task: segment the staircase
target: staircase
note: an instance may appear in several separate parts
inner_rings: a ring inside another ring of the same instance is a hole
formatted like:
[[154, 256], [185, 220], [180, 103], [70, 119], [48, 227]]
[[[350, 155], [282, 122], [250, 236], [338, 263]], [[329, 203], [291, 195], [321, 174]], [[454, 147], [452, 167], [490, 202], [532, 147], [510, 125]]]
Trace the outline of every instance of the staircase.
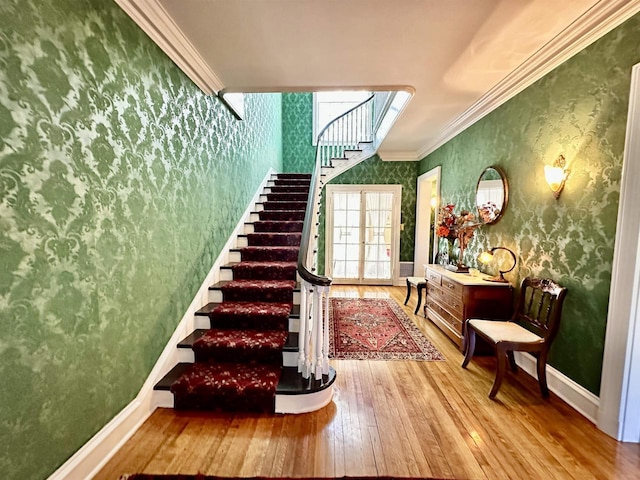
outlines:
[[[244, 233], [238, 236], [235, 249], [230, 252], [229, 263], [220, 268], [220, 281], [209, 288], [209, 303], [196, 312], [196, 329], [176, 345], [186, 358], [169, 371], [155, 386], [155, 405], [185, 410], [205, 410], [300, 413], [317, 410], [331, 401], [336, 371], [329, 366], [328, 300], [331, 279], [317, 274], [317, 246], [320, 203], [324, 185], [332, 178], [373, 155], [411, 95], [404, 92], [379, 92], [334, 120], [323, 129], [317, 140], [316, 165], [313, 174], [279, 174], [269, 182]], [[383, 102], [380, 108], [374, 106], [376, 97]]]
[[172, 393], [174, 409], [197, 410], [297, 413], [318, 408], [332, 399], [330, 388], [335, 378], [335, 371], [331, 368], [327, 374], [302, 380], [297, 370], [300, 290], [297, 273], [297, 264], [311, 175], [297, 174], [280, 174], [270, 181], [253, 216], [255, 221], [246, 224], [246, 233], [237, 239], [237, 248], [230, 252], [230, 262], [221, 268], [220, 281], [209, 287], [209, 303], [195, 314], [206, 322], [178, 344], [178, 348], [189, 352], [190, 362], [179, 362], [153, 389]]

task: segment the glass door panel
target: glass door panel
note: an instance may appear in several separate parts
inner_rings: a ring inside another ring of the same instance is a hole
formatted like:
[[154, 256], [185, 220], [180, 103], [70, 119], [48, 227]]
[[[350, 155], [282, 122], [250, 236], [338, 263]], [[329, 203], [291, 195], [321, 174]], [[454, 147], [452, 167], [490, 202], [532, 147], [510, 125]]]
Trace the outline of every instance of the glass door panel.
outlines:
[[393, 199], [393, 194], [388, 192], [364, 192], [365, 204], [365, 226], [363, 278], [367, 280], [371, 279], [384, 280], [391, 280], [391, 222]]
[[361, 197], [359, 192], [335, 192], [333, 196], [333, 240], [332, 244], [333, 250], [332, 275], [337, 278], [348, 279], [357, 279], [359, 275], [360, 239], [361, 211]]

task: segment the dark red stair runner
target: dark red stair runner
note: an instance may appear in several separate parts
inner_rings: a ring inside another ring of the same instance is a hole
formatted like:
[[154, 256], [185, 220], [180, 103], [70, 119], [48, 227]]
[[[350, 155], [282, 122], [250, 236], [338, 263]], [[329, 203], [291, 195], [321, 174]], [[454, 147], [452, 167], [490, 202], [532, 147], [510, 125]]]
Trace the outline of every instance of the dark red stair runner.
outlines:
[[171, 390], [174, 395], [174, 408], [185, 410], [209, 410], [263, 412], [273, 412], [275, 408], [275, 392], [281, 373], [281, 367], [276, 365], [261, 365], [230, 363], [202, 363], [195, 363], [172, 385]]
[[259, 232], [257, 233], [251, 233], [247, 235], [249, 246], [294, 246], [299, 247], [301, 239], [301, 233], [297, 232]]
[[286, 342], [288, 334], [287, 330], [261, 330], [215, 329], [211, 329], [196, 341], [193, 346], [196, 362], [227, 362], [253, 364], [265, 364], [282, 365], [282, 350]]
[[241, 261], [231, 266], [234, 279], [221, 286], [223, 301], [210, 314], [211, 328], [192, 344], [196, 361], [171, 385], [175, 409], [193, 409], [264, 412], [273, 412], [275, 408], [275, 394], [282, 368], [282, 352], [288, 336], [288, 327], [297, 275], [296, 268], [310, 179], [310, 175], [294, 174], [280, 174], [267, 194], [267, 202], [262, 203], [265, 210], [258, 213], [260, 220], [254, 223], [254, 233], [247, 235], [248, 246], [240, 249]]
[[282, 280], [295, 279], [297, 270], [297, 262], [269, 262], [247, 261], [243, 261], [232, 266], [232, 270], [234, 279], [243, 280], [258, 280], [268, 278], [275, 280]]
[[288, 330], [288, 325], [289, 317], [291, 310], [291, 305], [287, 303], [263, 302], [224, 302], [216, 307], [210, 315], [211, 325], [212, 328], [236, 328], [256, 330]]
[[262, 261], [271, 262], [280, 261], [297, 262], [299, 247], [299, 246], [257, 246], [245, 247], [240, 250], [242, 261]]
[[303, 221], [282, 221], [269, 220], [265, 221], [258, 221], [254, 223], [254, 232], [302, 232], [303, 228]]
[[265, 210], [258, 212], [259, 219], [264, 221], [269, 220], [300, 221], [304, 221], [305, 212], [298, 210], [285, 210], [281, 211], [273, 210]]

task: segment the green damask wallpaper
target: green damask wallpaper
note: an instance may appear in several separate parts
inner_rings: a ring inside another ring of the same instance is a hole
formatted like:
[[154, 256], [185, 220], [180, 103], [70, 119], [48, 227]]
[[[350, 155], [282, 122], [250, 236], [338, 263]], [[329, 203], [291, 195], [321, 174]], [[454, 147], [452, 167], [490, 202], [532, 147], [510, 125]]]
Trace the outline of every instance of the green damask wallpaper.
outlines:
[[[415, 162], [383, 162], [377, 154], [331, 180], [328, 184], [402, 184], [401, 221], [404, 225], [404, 229], [400, 235], [400, 261], [413, 262], [414, 256], [415, 214], [417, 190], [417, 172], [419, 164]], [[325, 230], [324, 225], [324, 211], [326, 198], [323, 193], [322, 202], [322, 212], [319, 241], [319, 272], [324, 275]]]
[[285, 172], [298, 173], [310, 173], [314, 170], [316, 150], [312, 143], [313, 121], [313, 93], [283, 93], [282, 97], [283, 135], [283, 168]]
[[[552, 348], [550, 364], [595, 394], [599, 392], [623, 154], [630, 82], [631, 67], [640, 60], [640, 16], [637, 15], [580, 53], [421, 161], [420, 174], [442, 164], [442, 200], [467, 208], [472, 205], [477, 178], [487, 165], [500, 165], [506, 172], [510, 185], [510, 201], [504, 216], [496, 225], [480, 228], [465, 257], [470, 264], [482, 249], [491, 246], [505, 246], [517, 252], [518, 266], [508, 277], [514, 285], [527, 275], [551, 277], [569, 288], [559, 335]], [[552, 163], [561, 152], [566, 157], [571, 174], [559, 200], [555, 200], [544, 179], [543, 165]]]
[[111, 0], [1, 0], [0, 5], [0, 317], [2, 324], [0, 331], [0, 470], [3, 479], [45, 479], [135, 397], [174, 329], [269, 169], [282, 170], [282, 123], [280, 94], [248, 95], [246, 121], [237, 122], [215, 97], [206, 97]]

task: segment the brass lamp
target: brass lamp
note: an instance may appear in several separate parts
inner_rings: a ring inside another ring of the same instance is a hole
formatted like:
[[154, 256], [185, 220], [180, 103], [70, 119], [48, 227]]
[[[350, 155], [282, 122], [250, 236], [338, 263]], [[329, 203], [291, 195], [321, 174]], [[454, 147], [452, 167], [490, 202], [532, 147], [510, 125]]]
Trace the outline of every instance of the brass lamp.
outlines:
[[514, 252], [509, 249], [505, 247], [494, 247], [489, 250], [481, 253], [478, 259], [481, 263], [486, 264], [493, 260], [493, 255], [496, 250], [504, 250], [510, 253], [513, 261], [513, 265], [509, 269], [505, 270], [499, 270], [499, 275], [494, 277], [486, 278], [484, 280], [495, 282], [506, 283], [510, 282], [504, 278], [504, 274], [510, 272], [515, 268], [517, 260]]
[[552, 166], [546, 164], [544, 168], [545, 172], [545, 178], [549, 186], [553, 192], [556, 199], [558, 199], [562, 190], [563, 190], [566, 180], [570, 172], [569, 170], [565, 168], [565, 158], [563, 155], [559, 155]]

